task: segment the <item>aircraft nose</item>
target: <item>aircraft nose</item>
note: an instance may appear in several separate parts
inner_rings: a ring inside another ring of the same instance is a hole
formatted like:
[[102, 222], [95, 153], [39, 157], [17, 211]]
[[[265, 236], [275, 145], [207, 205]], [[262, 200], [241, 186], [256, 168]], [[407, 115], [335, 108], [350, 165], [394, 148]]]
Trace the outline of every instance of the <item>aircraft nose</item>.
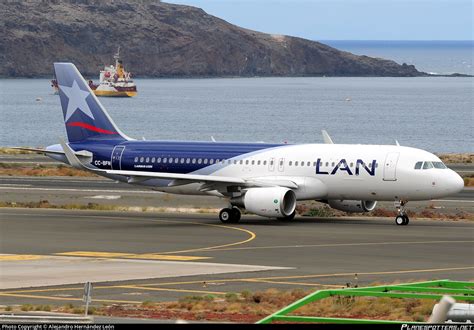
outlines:
[[462, 191], [464, 188], [464, 181], [456, 172], [452, 171], [449, 182], [449, 187], [453, 194]]

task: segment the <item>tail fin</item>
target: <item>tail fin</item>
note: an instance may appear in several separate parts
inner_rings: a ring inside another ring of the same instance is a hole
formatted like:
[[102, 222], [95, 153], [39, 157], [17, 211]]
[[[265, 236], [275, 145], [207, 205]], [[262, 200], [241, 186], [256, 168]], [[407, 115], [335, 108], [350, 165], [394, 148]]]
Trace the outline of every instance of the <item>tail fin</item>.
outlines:
[[93, 139], [131, 140], [127, 136], [120, 131], [92, 91], [73, 63], [54, 63], [55, 73], [58, 82], [60, 99], [63, 112], [66, 129], [69, 142], [78, 142]]

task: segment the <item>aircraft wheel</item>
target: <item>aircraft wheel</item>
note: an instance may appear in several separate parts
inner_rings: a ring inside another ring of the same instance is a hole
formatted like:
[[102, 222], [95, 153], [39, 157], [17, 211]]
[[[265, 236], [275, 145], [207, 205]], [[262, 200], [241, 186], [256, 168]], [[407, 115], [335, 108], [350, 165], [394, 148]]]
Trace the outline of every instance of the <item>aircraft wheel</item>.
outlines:
[[293, 211], [293, 213], [287, 216], [283, 217], [276, 218], [279, 220], [282, 221], [291, 221], [295, 218], [296, 214], [296, 211]]
[[406, 215], [402, 216], [404, 217], [404, 224], [402, 225], [408, 225], [409, 223], [409, 217]]
[[234, 207], [234, 208], [230, 209], [232, 210], [232, 216], [233, 220], [232, 223], [238, 223], [241, 218], [241, 213], [239, 209]]
[[232, 209], [229, 208], [225, 208], [221, 210], [219, 214], [219, 218], [222, 223], [231, 223], [233, 218], [234, 213]]
[[406, 219], [405, 221], [405, 216], [399, 215], [395, 218], [395, 221], [396, 225], [405, 225]]

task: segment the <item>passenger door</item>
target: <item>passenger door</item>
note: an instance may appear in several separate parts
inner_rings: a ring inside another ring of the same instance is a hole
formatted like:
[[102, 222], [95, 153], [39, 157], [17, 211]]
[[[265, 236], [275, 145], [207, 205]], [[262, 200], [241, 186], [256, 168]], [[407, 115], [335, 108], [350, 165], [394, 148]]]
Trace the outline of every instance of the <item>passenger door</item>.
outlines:
[[396, 175], [396, 169], [399, 157], [399, 153], [397, 152], [392, 152], [387, 154], [384, 164], [383, 175], [383, 180], [386, 181], [395, 181], [397, 180]]

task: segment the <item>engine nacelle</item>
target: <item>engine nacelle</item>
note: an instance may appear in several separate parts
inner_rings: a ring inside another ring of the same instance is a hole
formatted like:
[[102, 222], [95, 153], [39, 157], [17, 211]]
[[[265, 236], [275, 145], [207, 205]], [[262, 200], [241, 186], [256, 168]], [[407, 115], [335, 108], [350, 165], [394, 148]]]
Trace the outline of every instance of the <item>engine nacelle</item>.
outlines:
[[265, 187], [261, 188], [249, 188], [244, 195], [240, 197], [231, 199], [231, 203], [237, 206], [240, 206], [244, 208], [249, 212], [262, 216], [269, 217], [283, 217], [291, 215], [295, 211], [296, 203], [296, 195], [291, 189], [280, 187]]
[[375, 209], [377, 202], [375, 201], [368, 201], [346, 200], [329, 200], [328, 203], [330, 207], [339, 210], [346, 212], [352, 213], [369, 212]]

